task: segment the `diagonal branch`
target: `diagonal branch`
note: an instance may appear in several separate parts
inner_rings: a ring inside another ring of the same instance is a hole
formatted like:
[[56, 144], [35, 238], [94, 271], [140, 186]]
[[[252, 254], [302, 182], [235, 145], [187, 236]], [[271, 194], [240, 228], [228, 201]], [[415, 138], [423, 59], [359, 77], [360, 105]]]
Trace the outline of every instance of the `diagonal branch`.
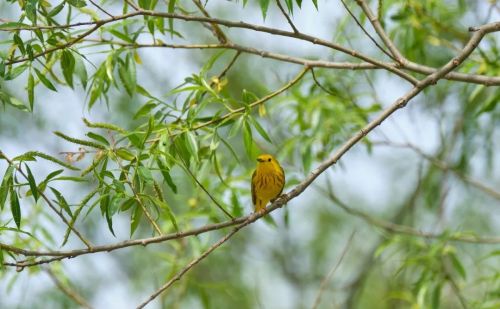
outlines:
[[[435, 73], [425, 78], [407, 93], [398, 99], [347, 141], [328, 159], [319, 164], [304, 180], [287, 193], [281, 196], [267, 208], [265, 212], [239, 218], [221, 223], [209, 225], [200, 228], [185, 232], [181, 232], [145, 239], [125, 241], [120, 243], [106, 246], [98, 246], [91, 248], [74, 250], [63, 252], [54, 251], [52, 252], [46, 252], [30, 251], [0, 243], [0, 249], [27, 256], [54, 256], [62, 259], [95, 252], [110, 251], [126, 247], [137, 245], [144, 245], [161, 242], [171, 239], [177, 239], [192, 235], [197, 235], [205, 232], [243, 223], [249, 224], [277, 209], [282, 207], [288, 202], [298, 196], [310, 186], [319, 175], [335, 164], [354, 146], [390, 116], [399, 109], [403, 107], [413, 98], [426, 88], [436, 83], [440, 79], [463, 62], [477, 46], [483, 37], [488, 33], [500, 31], [500, 23], [491, 23], [472, 29], [474, 33], [460, 53]], [[500, 239], [495, 237], [452, 236], [449, 240], [473, 243], [500, 243]], [[4, 265], [17, 266], [30, 266], [30, 263], [19, 265], [15, 263], [4, 263]], [[435, 234], [429, 234], [425, 237], [440, 237], [443, 235]], [[304, 74], [309, 69], [307, 67], [302, 74]]]

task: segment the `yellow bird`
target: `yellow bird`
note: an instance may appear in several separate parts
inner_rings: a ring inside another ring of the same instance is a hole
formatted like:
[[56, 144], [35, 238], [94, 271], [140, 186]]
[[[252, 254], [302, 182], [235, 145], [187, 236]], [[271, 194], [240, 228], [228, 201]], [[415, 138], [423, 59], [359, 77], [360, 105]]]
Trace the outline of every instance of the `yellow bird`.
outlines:
[[276, 198], [280, 196], [283, 190], [285, 182], [285, 173], [277, 160], [271, 155], [267, 154], [263, 154], [257, 157], [258, 164], [253, 174], [251, 184], [252, 199], [256, 212], [263, 212], [266, 206], [270, 201], [273, 202]]

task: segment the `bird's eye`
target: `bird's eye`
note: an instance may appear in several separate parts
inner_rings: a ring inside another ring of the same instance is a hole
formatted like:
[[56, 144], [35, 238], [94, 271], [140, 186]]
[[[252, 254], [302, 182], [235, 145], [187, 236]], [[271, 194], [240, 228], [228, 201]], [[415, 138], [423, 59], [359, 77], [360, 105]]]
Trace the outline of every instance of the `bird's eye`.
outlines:
[[270, 159], [269, 157], [268, 162], [271, 162], [271, 158]]

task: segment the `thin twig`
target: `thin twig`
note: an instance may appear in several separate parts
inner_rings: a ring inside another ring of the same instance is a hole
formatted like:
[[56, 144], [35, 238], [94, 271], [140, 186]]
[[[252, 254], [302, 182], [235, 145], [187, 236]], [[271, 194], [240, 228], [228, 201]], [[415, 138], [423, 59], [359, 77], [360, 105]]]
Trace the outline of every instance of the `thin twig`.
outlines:
[[295, 33], [299, 33], [299, 31], [296, 27], [292, 21], [290, 17], [286, 12], [283, 7], [280, 1], [281, 0], [276, 0], [277, 5], [289, 24]]
[[484, 184], [477, 180], [457, 170], [451, 166], [447, 163], [440, 160], [426, 153], [421, 149], [415, 145], [408, 143], [398, 143], [386, 141], [375, 141], [374, 144], [384, 145], [388, 146], [401, 148], [405, 148], [409, 149], [413, 151], [423, 158], [427, 160], [443, 171], [450, 171], [457, 176], [462, 181], [473, 186], [494, 198], [500, 200], [500, 192], [495, 189], [494, 188]]
[[114, 16], [105, 10], [100, 6], [92, 0], [89, 0], [91, 3], [101, 11], [107, 15], [112, 18], [114, 18]]
[[131, 0], [125, 0], [127, 4], [128, 3], [133, 9], [134, 7], [134, 10], [138, 11], [141, 9]]
[[[375, 16], [368, 5], [364, 0], [356, 0], [356, 2], [361, 8], [377, 33], [392, 54], [396, 61], [405, 66], [407, 64], [408, 60], [403, 56], [395, 45], [386, 33], [379, 21], [380, 16]], [[379, 12], [381, 9], [381, 4], [379, 1]]]
[[62, 292], [81, 307], [89, 309], [93, 308], [79, 293], [66, 284], [63, 283], [54, 273], [50, 268], [45, 268], [45, 270], [49, 276], [55, 284], [61, 291]]
[[321, 297], [325, 290], [328, 283], [337, 269], [340, 265], [349, 248], [352, 243], [352, 240], [355, 234], [355, 231], [353, 231], [345, 245], [340, 257], [337, 261], [332, 267], [328, 273], [324, 278], [321, 283], [320, 286], [318, 293], [316, 296], [312, 309], [316, 309], [319, 305], [321, 300]]
[[250, 223], [249, 221], [246, 221], [241, 224], [237, 226], [228, 234], [211, 246], [199, 256], [190, 262], [173, 277], [151, 295], [149, 296], [147, 300], [140, 304], [137, 308], [138, 309], [144, 308], [148, 304], [158, 296], [165, 291], [177, 281], [181, 279], [184, 275], [202, 260], [219, 247], [227, 241], [233, 236], [242, 228]]
[[[229, 41], [226, 35], [220, 28], [216, 23], [210, 22], [210, 27], [211, 31], [218, 41], [222, 44], [229, 42]], [[200, 0], [192, 0], [205, 17], [210, 18], [212, 18], [211, 17], [203, 5]]]
[[196, 183], [207, 195], [221, 211], [231, 219], [234, 220], [235, 218], [221, 205], [205, 187], [197, 178], [188, 166], [188, 164], [180, 153], [179, 149], [178, 148], [173, 139], [173, 137], [170, 133], [170, 131], [167, 131], [168, 135], [170, 139], [171, 144], [173, 145], [177, 153], [179, 153], [179, 157], [184, 168], [193, 179]]
[[[74, 39], [68, 42], [41, 52], [30, 57], [21, 58], [5, 62], [5, 66], [38, 58], [52, 52], [72, 46], [91, 34], [106, 24], [137, 16], [147, 16], [178, 19], [186, 21], [205, 22], [214, 23], [228, 27], [240, 28], [253, 30], [259, 32], [263, 32], [276, 35], [294, 38], [334, 49], [353, 57], [360, 59], [383, 68], [399, 76], [414, 85], [419, 81], [414, 77], [397, 68], [386, 64], [356, 51], [349, 49], [337, 44], [312, 36], [300, 33], [291, 32], [263, 26], [242, 22], [238, 22], [202, 16], [195, 16], [179, 14], [143, 10], [131, 12], [109, 19], [103, 19], [98, 21], [77, 23], [72, 25], [95, 25]], [[49, 29], [53, 29], [53, 26], [41, 26], [39, 27], [18, 27], [10, 29], [27, 30]]]
[[380, 50], [390, 58], [396, 61], [398, 60], [392, 55], [388, 52], [380, 45], [378, 43], [367, 31], [360, 22], [357, 18], [352, 12], [344, 1], [345, 0], [340, 0], [342, 3], [344, 7], [348, 12], [351, 17], [353, 18], [356, 23], [360, 28], [366, 35], [379, 49]]

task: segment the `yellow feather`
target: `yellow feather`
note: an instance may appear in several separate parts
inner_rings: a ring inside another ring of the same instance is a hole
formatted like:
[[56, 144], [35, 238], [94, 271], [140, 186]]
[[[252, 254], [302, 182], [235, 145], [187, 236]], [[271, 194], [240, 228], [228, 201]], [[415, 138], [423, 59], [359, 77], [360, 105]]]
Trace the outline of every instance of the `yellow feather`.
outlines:
[[262, 154], [257, 159], [258, 163], [256, 169], [253, 174], [251, 183], [252, 199], [256, 212], [262, 212], [270, 201], [274, 201], [282, 193], [285, 183], [285, 175], [283, 170], [278, 161], [272, 156], [268, 154]]

